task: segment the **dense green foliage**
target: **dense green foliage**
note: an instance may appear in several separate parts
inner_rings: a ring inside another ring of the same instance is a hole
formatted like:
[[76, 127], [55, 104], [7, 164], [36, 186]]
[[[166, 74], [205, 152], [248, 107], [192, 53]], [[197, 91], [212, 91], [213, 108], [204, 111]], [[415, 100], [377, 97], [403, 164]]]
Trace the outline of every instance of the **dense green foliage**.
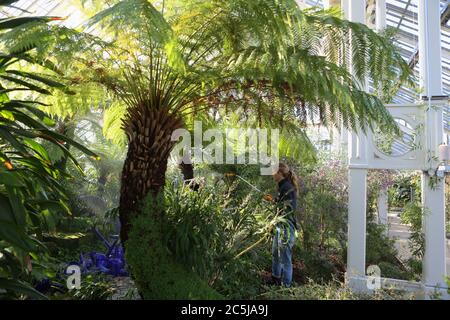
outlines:
[[[339, 289], [332, 283], [337, 280], [343, 281], [346, 257], [346, 210], [347, 184], [344, 166], [336, 160], [322, 161], [309, 168], [305, 166], [299, 171], [306, 187], [305, 194], [299, 197], [300, 208], [297, 217], [301, 226], [294, 250], [294, 281], [305, 288], [277, 291], [264, 286], [264, 281], [270, 273], [270, 226], [275, 223], [274, 211], [270, 204], [262, 201], [260, 193], [256, 192], [240, 180], [223, 177], [221, 173], [212, 174], [211, 169], [217, 170], [217, 166], [198, 168], [197, 175], [205, 177], [201, 181], [201, 187], [196, 193], [187, 187], [176, 186], [175, 181], [181, 181], [171, 173], [169, 180], [175, 183], [167, 187], [164, 201], [166, 222], [163, 229], [166, 246], [175, 260], [200, 276], [207, 283], [228, 298], [253, 298], [264, 297], [289, 299], [301, 297], [310, 299], [332, 297]], [[398, 259], [393, 240], [387, 237], [385, 227], [374, 222], [373, 213], [369, 211], [367, 229], [367, 265], [378, 264], [384, 277], [396, 278], [408, 280], [416, 278], [419, 271], [412, 266]], [[236, 172], [265, 192], [273, 192], [275, 187], [270, 177], [258, 177], [255, 173], [258, 168], [250, 166], [228, 166], [225, 171]], [[370, 182], [376, 185], [381, 182], [378, 178], [371, 177]], [[401, 297], [388, 292], [385, 298], [394, 297]], [[358, 299], [358, 296], [351, 295], [346, 298]], [[375, 190], [371, 183], [368, 189]], [[315, 289], [317, 296], [311, 296]], [[344, 298], [346, 294], [344, 289], [342, 293]]]
[[[83, 253], [102, 248], [91, 234], [92, 226], [100, 227], [105, 233], [115, 233], [121, 197], [145, 201], [136, 211], [122, 205], [120, 214], [133, 219], [126, 247], [126, 256], [132, 276], [143, 299], [297, 298], [304, 299], [359, 298], [334, 282], [344, 280], [347, 239], [347, 194], [346, 167], [338, 160], [326, 161], [317, 156], [305, 129], [310, 118], [318, 118], [323, 125], [366, 129], [380, 127], [386, 131], [396, 131], [395, 123], [382, 104], [392, 98], [399, 86], [408, 82], [411, 72], [393, 45], [389, 34], [379, 35], [363, 25], [344, 21], [335, 10], [301, 10], [294, 0], [279, 1], [273, 0], [198, 0], [180, 1], [115, 0], [111, 1], [81, 1], [92, 16], [87, 25], [95, 28], [95, 35], [48, 23], [58, 17], [11, 18], [0, 23], [0, 298], [46, 298], [31, 287], [40, 279], [49, 278], [60, 283], [61, 262], [74, 261]], [[299, 287], [289, 290], [270, 289], [263, 284], [270, 273], [270, 245], [272, 227], [279, 221], [273, 205], [262, 200], [262, 195], [237, 178], [224, 178], [223, 173], [233, 172], [247, 179], [265, 193], [276, 193], [275, 184], [270, 177], [261, 177], [257, 165], [196, 165], [198, 192], [182, 184], [174, 166], [169, 166], [170, 174], [165, 175], [166, 165], [171, 149], [150, 149], [154, 146], [166, 146], [170, 133], [180, 125], [191, 130], [194, 120], [202, 120], [205, 128], [252, 127], [281, 128], [280, 154], [302, 178], [305, 188], [300, 190], [297, 217], [300, 226], [294, 250], [294, 281]], [[387, 238], [384, 229], [372, 220], [377, 189], [387, 186], [388, 174], [382, 173], [369, 180], [370, 200], [368, 216], [367, 263], [380, 265], [384, 277], [412, 278], [411, 273], [397, 260], [393, 241]], [[49, 293], [52, 299], [107, 299], [113, 291], [107, 277], [92, 275], [83, 278], [83, 289], [62, 294]], [[120, 168], [135, 168], [136, 159], [163, 172], [141, 171], [120, 183]], [[409, 201], [405, 187], [409, 181], [397, 181], [398, 191], [390, 199], [400, 206]], [[379, 96], [364, 92], [359, 82], [367, 77], [384, 93]], [[155, 129], [172, 122], [177, 124], [163, 132]], [[145, 151], [137, 155], [131, 145]], [[352, 63], [354, 75], [347, 70]], [[406, 211], [405, 219], [414, 217]], [[128, 192], [127, 186], [138, 186]]]
[[418, 173], [412, 172], [414, 173], [400, 173], [398, 174], [392, 187], [389, 191], [389, 203], [390, 207], [395, 208], [402, 208], [406, 205], [411, 202], [415, 202], [420, 201], [421, 197], [421, 179]]
[[[160, 205], [161, 201], [154, 201], [150, 196], [142, 210], [142, 214], [138, 215], [133, 222], [134, 227], [126, 244], [126, 256], [139, 291], [144, 299], [218, 299], [222, 296], [208, 286], [206, 282], [202, 281], [197, 274], [184, 268], [180, 263], [176, 262], [174, 258], [167, 249], [167, 245], [164, 240], [164, 234], [162, 228], [167, 222], [164, 216], [157, 214], [162, 211], [156, 207]], [[149, 251], [150, 246], [153, 251]]]
[[[43, 242], [43, 233], [54, 229], [54, 215], [68, 214], [67, 195], [60, 181], [68, 176], [56, 167], [56, 161], [48, 154], [46, 146], [51, 145], [73, 161], [74, 165], [81, 170], [76, 160], [68, 150], [69, 146], [74, 146], [89, 156], [96, 157], [96, 155], [78, 143], [51, 129], [55, 122], [39, 108], [44, 104], [32, 98], [33, 94], [49, 95], [56, 90], [71, 94], [65, 83], [57, 81], [59, 76], [55, 67], [51, 63], [36, 59], [29, 53], [36, 47], [27, 45], [20, 50], [5, 50], [2, 46], [0, 54], [0, 157], [0, 230], [0, 295], [8, 297], [28, 296], [36, 298], [45, 297], [33, 289], [27, 283], [46, 275], [45, 267], [47, 250]], [[26, 30], [32, 25], [44, 26], [50, 21], [59, 19], [55, 17], [32, 17], [28, 18], [11, 18], [1, 22], [0, 28], [1, 36], [8, 32], [13, 32], [17, 29]], [[38, 71], [25, 71], [27, 67]]]
[[422, 225], [423, 218], [427, 211], [427, 210], [415, 202], [411, 202], [406, 205], [401, 215], [401, 219], [403, 223], [408, 224], [411, 228], [412, 235], [410, 239], [412, 243], [412, 252], [414, 256], [423, 257], [424, 243], [425, 240], [423, 232]]

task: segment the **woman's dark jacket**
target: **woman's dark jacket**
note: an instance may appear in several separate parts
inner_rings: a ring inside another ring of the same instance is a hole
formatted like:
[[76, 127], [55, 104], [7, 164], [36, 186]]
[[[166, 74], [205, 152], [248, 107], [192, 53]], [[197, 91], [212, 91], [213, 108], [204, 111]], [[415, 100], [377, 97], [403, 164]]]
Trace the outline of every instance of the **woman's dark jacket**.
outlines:
[[286, 219], [297, 229], [297, 225], [294, 213], [297, 208], [297, 193], [294, 187], [288, 179], [284, 179], [278, 182], [278, 196], [276, 199], [277, 203], [281, 205], [284, 210], [286, 215]]

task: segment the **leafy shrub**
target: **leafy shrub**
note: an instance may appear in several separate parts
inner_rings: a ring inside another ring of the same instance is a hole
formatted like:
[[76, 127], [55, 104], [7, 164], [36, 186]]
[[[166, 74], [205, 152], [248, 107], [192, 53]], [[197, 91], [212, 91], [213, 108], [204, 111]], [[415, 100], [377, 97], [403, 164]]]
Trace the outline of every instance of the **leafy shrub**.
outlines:
[[230, 185], [217, 183], [214, 185], [204, 186], [196, 192], [184, 187], [166, 190], [165, 201], [165, 210], [168, 221], [165, 233], [169, 249], [178, 262], [192, 270], [216, 289], [228, 297], [235, 298], [249, 297], [257, 293], [259, 289], [260, 279], [259, 273], [270, 264], [270, 251], [267, 243], [271, 238], [270, 228], [277, 222], [273, 208], [270, 204], [261, 202], [260, 195], [248, 194], [238, 202], [233, 196], [235, 184]]
[[394, 245], [396, 240], [388, 237], [386, 231], [386, 226], [373, 222], [372, 216], [370, 213], [367, 224], [366, 261], [366, 265], [376, 265], [380, 268], [382, 277], [407, 280], [412, 280], [415, 276], [413, 270], [409, 268], [401, 260], [397, 258], [398, 253]]
[[420, 176], [416, 173], [411, 173], [401, 173], [397, 175], [394, 182], [392, 187], [389, 191], [389, 207], [398, 207], [403, 208], [407, 203], [412, 202], [421, 197], [421, 183]]
[[126, 243], [126, 258], [134, 278], [137, 288], [144, 299], [220, 299], [222, 296], [213, 289], [195, 273], [177, 262], [168, 249], [166, 241], [164, 239], [163, 226], [167, 225], [168, 221], [162, 213], [164, 209], [161, 203], [162, 198], [154, 199], [149, 194], [140, 214], [136, 216], [132, 223], [133, 226], [130, 232], [129, 237]]
[[73, 289], [69, 292], [70, 296], [77, 300], [106, 300], [112, 296], [114, 292], [114, 289], [111, 284], [105, 276], [101, 274], [90, 274], [86, 276], [83, 276], [80, 289]]
[[334, 279], [343, 280], [345, 271], [344, 258], [338, 253], [333, 254], [330, 250], [325, 251], [313, 250], [305, 250], [300, 246], [296, 246], [294, 252], [294, 259], [300, 262], [300, 268], [293, 272], [300, 272], [301, 275], [294, 275], [296, 279], [301, 279], [302, 282], [297, 284], [304, 285], [308, 279], [318, 283], [326, 283]]
[[425, 237], [422, 228], [422, 223], [423, 215], [427, 213], [424, 208], [416, 203], [412, 202], [407, 204], [404, 209], [401, 215], [401, 219], [402, 223], [410, 225], [411, 235], [409, 241], [411, 252], [415, 257], [421, 259], [424, 253]]
[[298, 200], [299, 208], [297, 214], [297, 219], [299, 227], [297, 240], [294, 252], [294, 259], [299, 267], [294, 270], [294, 277], [303, 283], [308, 279], [321, 283], [329, 281], [334, 277], [343, 279], [347, 233], [347, 185], [347, 171], [340, 160], [326, 158], [310, 169], [306, 166], [297, 171], [303, 182], [306, 190], [300, 193]]
[[368, 221], [367, 226], [367, 235], [366, 262], [369, 264], [376, 264], [382, 261], [393, 263], [395, 263], [395, 259], [397, 252], [394, 246], [395, 240], [389, 238], [386, 234], [386, 226], [377, 224], [371, 221]]

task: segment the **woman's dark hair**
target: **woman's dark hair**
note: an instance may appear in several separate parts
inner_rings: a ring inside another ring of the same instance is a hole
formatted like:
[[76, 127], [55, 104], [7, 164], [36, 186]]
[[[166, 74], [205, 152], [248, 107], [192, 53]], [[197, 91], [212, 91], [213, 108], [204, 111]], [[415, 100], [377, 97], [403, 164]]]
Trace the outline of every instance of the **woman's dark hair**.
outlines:
[[280, 162], [279, 165], [278, 172], [292, 184], [296, 192], [300, 191], [299, 190], [298, 178], [297, 177], [295, 174], [286, 163], [282, 162]]

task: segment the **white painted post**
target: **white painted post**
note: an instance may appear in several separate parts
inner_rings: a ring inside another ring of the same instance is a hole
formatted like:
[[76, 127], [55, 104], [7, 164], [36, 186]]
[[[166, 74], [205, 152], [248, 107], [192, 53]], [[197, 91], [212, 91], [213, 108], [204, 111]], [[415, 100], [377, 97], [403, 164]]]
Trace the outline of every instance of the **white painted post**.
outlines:
[[[425, 235], [425, 250], [423, 262], [423, 272], [422, 283], [427, 287], [437, 286], [445, 287], [444, 278], [446, 274], [446, 256], [445, 219], [445, 203], [444, 182], [440, 181], [433, 187], [429, 186], [430, 177], [424, 172], [422, 176], [422, 202], [427, 211], [423, 220], [423, 228]], [[440, 20], [440, 0], [419, 0], [419, 59], [421, 88], [431, 107], [431, 98], [442, 95], [441, 37]], [[426, 151], [430, 152], [429, 156], [437, 155], [438, 146], [442, 141], [443, 129], [442, 106], [431, 108], [427, 111], [426, 120], [428, 129], [426, 133]], [[426, 165], [434, 169], [437, 161], [429, 160]]]
[[349, 19], [350, 15], [350, 1], [352, 0], [342, 0], [341, 3], [342, 10], [344, 14], [344, 18], [347, 19]]
[[366, 209], [367, 169], [353, 168], [350, 167], [349, 172], [349, 197], [348, 220], [348, 238], [347, 261], [347, 277], [351, 288], [358, 289], [359, 285], [352, 278], [356, 277], [356, 278], [365, 276], [365, 264], [366, 242]]
[[386, 14], [387, 10], [386, 9], [386, 0], [376, 0], [376, 29], [377, 31], [381, 31], [385, 29], [387, 25], [386, 22]]
[[432, 189], [429, 185], [429, 176], [422, 174], [423, 205], [426, 209], [425, 216], [423, 220], [423, 228], [425, 235], [425, 249], [423, 261], [423, 267], [422, 282], [427, 286], [436, 286], [445, 287], [446, 263], [446, 249], [445, 226], [445, 217], [444, 190], [443, 182], [436, 185], [436, 189]]
[[440, 17], [440, 0], [419, 0], [418, 11], [419, 37], [419, 63], [421, 67], [420, 70], [420, 83], [423, 90], [423, 95], [430, 97], [442, 95], [442, 89], [441, 40]]
[[388, 224], [388, 192], [387, 188], [383, 188], [380, 192], [378, 196], [377, 202], [378, 222], [380, 224], [387, 226]]
[[[348, 151], [349, 163], [349, 197], [348, 220], [348, 239], [347, 262], [347, 272], [346, 277], [349, 287], [356, 291], [363, 291], [367, 290], [366, 283], [364, 279], [366, 273], [365, 268], [366, 238], [366, 221], [367, 171], [366, 138], [361, 132], [352, 132], [349, 136], [349, 147]], [[365, 23], [366, 1], [344, 1], [342, 2], [345, 15], [351, 21], [356, 22]]]
[[[377, 203], [378, 223], [387, 227], [388, 225], [388, 192], [387, 188], [383, 188], [380, 192], [378, 196]], [[375, 0], [376, 9], [375, 12], [375, 16], [376, 30], [381, 33], [386, 27], [386, 0]], [[386, 234], [388, 233], [388, 229], [386, 227]]]
[[[386, 235], [388, 232], [388, 192], [387, 188], [384, 188], [378, 192], [380, 192], [378, 196], [377, 203], [378, 223], [382, 225], [386, 226]], [[375, 12], [375, 18], [376, 30], [381, 33], [386, 27], [386, 0], [375, 0], [376, 9]]]
[[349, 20], [354, 22], [361, 23], [365, 24], [366, 16], [366, 0], [360, 0], [356, 1], [352, 0], [346, 0], [347, 3], [349, 15]]

